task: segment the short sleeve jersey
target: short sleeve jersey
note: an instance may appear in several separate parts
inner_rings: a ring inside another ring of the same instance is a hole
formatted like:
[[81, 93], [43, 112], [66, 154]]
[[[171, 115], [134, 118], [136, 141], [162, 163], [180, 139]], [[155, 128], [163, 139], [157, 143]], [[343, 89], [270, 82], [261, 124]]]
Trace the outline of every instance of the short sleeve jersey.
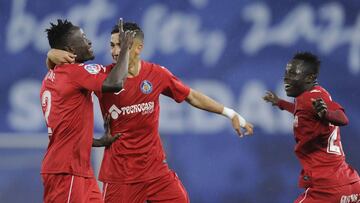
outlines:
[[56, 66], [53, 70], [49, 70], [42, 82], [40, 94], [42, 109], [47, 124], [50, 141], [42, 163], [41, 173], [51, 173], [49, 174], [64, 173], [87, 177], [91, 177], [93, 174], [90, 163], [90, 155], [93, 137], [93, 104], [91, 95], [93, 91], [101, 91], [102, 84], [106, 77], [105, 70], [103, 66], [96, 64], [65, 64], [67, 65]]
[[295, 152], [303, 168], [299, 180], [299, 186], [304, 188], [311, 187], [323, 187], [323, 188], [343, 185], [360, 180], [356, 170], [346, 163], [344, 154], [341, 143], [340, 130], [338, 126], [335, 126], [328, 122], [319, 120], [312, 104], [315, 99], [322, 98], [326, 104], [329, 110], [344, 110], [342, 106], [332, 100], [328, 92], [320, 86], [316, 86], [309, 91], [306, 91], [295, 99], [294, 124], [294, 131], [296, 144], [295, 148]]
[[[104, 156], [99, 175], [99, 179], [104, 182], [111, 182], [130, 183], [148, 180], [158, 177], [168, 172], [168, 168], [158, 129], [159, 125], [159, 96], [163, 94], [173, 99], [177, 102], [181, 102], [189, 95], [190, 89], [185, 85], [165, 68], [158, 65], [143, 61], [141, 61], [141, 68], [138, 75], [131, 78], [127, 78], [123, 90], [117, 93], [97, 93], [103, 115], [108, 114], [112, 115], [110, 125], [112, 134], [121, 133], [121, 137], [109, 147], [105, 149]], [[111, 70], [111, 65], [106, 69]]]

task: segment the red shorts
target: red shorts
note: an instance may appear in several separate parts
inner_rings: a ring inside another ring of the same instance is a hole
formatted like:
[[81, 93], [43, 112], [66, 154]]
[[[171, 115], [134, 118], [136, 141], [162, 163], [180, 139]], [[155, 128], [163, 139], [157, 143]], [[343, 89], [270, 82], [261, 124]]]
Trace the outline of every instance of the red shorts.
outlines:
[[69, 174], [42, 174], [43, 183], [44, 187], [44, 203], [103, 203], [100, 191], [95, 178], [89, 178], [76, 176]]
[[171, 171], [167, 174], [154, 180], [143, 182], [127, 184], [121, 183], [104, 183], [103, 188], [103, 198], [106, 203], [144, 203], [145, 201], [149, 202], [166, 203], [190, 203], [188, 195], [184, 187], [179, 179], [175, 173]]
[[321, 188], [323, 189], [315, 188], [307, 188], [304, 193], [297, 198], [294, 202], [295, 203], [350, 203], [360, 203], [360, 181], [350, 184], [336, 187], [332, 188]]

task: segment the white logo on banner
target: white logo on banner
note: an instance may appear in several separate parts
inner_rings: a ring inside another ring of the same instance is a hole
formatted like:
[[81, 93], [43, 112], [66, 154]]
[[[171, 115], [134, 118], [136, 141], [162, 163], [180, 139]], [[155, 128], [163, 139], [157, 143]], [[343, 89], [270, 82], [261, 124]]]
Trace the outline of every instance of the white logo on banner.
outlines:
[[[242, 6], [241, 12], [244, 19], [251, 24], [250, 30], [246, 33], [240, 48], [249, 55], [255, 55], [268, 46], [277, 45], [283, 47], [291, 47], [303, 39], [305, 43], [314, 44], [320, 52], [326, 55], [332, 53], [345, 45], [349, 46], [347, 55], [349, 68], [352, 74], [360, 73], [360, 14], [352, 25], [345, 25], [346, 13], [342, 5], [336, 2], [332, 2], [321, 5], [318, 10], [309, 4], [299, 4], [291, 10], [277, 23], [272, 22], [274, 13], [266, 3], [253, 3]], [[146, 36], [146, 46], [144, 46], [143, 57], [148, 60], [158, 51], [164, 54], [169, 55], [184, 49], [188, 54], [195, 55], [200, 54], [203, 64], [209, 67], [215, 67], [225, 50], [227, 43], [226, 32], [217, 29], [210, 30], [202, 25], [202, 18], [198, 15], [181, 11], [173, 11], [164, 4], [156, 3], [144, 9], [142, 26]], [[116, 6], [107, 0], [91, 0], [86, 4], [82, 3], [74, 4], [68, 11], [65, 16], [59, 13], [52, 13], [37, 21], [36, 15], [26, 10], [27, 0], [13, 0], [12, 3], [10, 19], [6, 26], [6, 47], [9, 53], [19, 53], [32, 44], [36, 50], [43, 52], [48, 51], [48, 44], [44, 30], [49, 26], [49, 22], [52, 22], [59, 18], [71, 19], [74, 24], [80, 24], [94, 43], [94, 47], [97, 53], [106, 53], [107, 47], [103, 45], [109, 42], [109, 32], [100, 30], [100, 25], [104, 20], [117, 18]], [[190, 0], [191, 5], [196, 9], [203, 9], [209, 2], [205, 0]]]
[[298, 43], [302, 40], [306, 43], [314, 44], [320, 52], [326, 55], [338, 50], [342, 46], [349, 45], [348, 60], [350, 71], [354, 74], [358, 74], [360, 70], [360, 14], [356, 19], [353, 26], [345, 26], [345, 20], [346, 16], [345, 11], [341, 4], [333, 2], [321, 6], [317, 11], [310, 4], [300, 4], [288, 13], [281, 21], [274, 25], [272, 21], [275, 15], [271, 13], [271, 9], [264, 3], [255, 3], [248, 6], [243, 10], [243, 15], [246, 20], [252, 23], [250, 30], [245, 37], [242, 44], [242, 48], [244, 52], [250, 55], [255, 55], [267, 46], [276, 45], [284, 47], [291, 47]]

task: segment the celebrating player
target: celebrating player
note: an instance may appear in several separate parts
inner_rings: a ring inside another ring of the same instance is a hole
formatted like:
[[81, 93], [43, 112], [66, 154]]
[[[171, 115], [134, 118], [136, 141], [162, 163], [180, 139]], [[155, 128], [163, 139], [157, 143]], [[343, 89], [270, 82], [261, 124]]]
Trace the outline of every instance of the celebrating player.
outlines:
[[[41, 171], [44, 187], [44, 202], [103, 202], [100, 191], [96, 182], [90, 162], [90, 158], [91, 146], [102, 146], [110, 144], [118, 135], [115, 138], [107, 139], [93, 140], [93, 105], [91, 95], [92, 91], [105, 92], [116, 92], [122, 89], [124, 80], [127, 76], [127, 72], [129, 55], [129, 49], [133, 41], [133, 34], [130, 32], [125, 34], [120, 28], [120, 37], [123, 42], [118, 59], [111, 72], [104, 74], [104, 69], [101, 65], [93, 64], [86, 65], [82, 63], [94, 59], [91, 43], [79, 27], [66, 20], [58, 20], [56, 24], [51, 23], [51, 27], [46, 30], [49, 42], [51, 48], [61, 49], [72, 53], [75, 57], [75, 63], [56, 66], [55, 68], [50, 69], [43, 80], [40, 95], [42, 108], [48, 129], [50, 141], [44, 158], [42, 164]], [[110, 133], [108, 128], [106, 134]]]
[[275, 106], [294, 114], [294, 134], [296, 143], [295, 148], [295, 152], [302, 166], [302, 169], [299, 180], [299, 186], [305, 189], [305, 192], [296, 199], [294, 203], [348, 203], [360, 201], [360, 179], [358, 173], [350, 165], [346, 163], [344, 154], [340, 139], [340, 126], [348, 125], [348, 119], [342, 106], [333, 101], [329, 93], [322, 87], [318, 84], [317, 79], [320, 67], [320, 62], [316, 56], [307, 52], [296, 54], [286, 66], [284, 81], [285, 90], [287, 95], [295, 98], [295, 103], [288, 102], [278, 98], [278, 96], [272, 92], [267, 92], [263, 99]]
[[[163, 202], [181, 203], [190, 202], [187, 193], [177, 175], [169, 169], [159, 135], [159, 97], [162, 93], [180, 103], [185, 100], [194, 107], [215, 113], [222, 114], [230, 119], [235, 130], [242, 138], [243, 134], [241, 128], [245, 128], [245, 134], [253, 134], [253, 126], [233, 110], [218, 103], [205, 95], [186, 86], [168, 70], [162, 66], [141, 60], [140, 55], [144, 45], [144, 33], [136, 23], [124, 23], [124, 31], [134, 31], [136, 35], [130, 53], [128, 76], [123, 89], [116, 93], [97, 93], [103, 115], [111, 114], [111, 133], [121, 133], [122, 137], [105, 150], [104, 156], [100, 171], [99, 178], [104, 184], [103, 194], [105, 202], [124, 202], [141, 203], [145, 201], [152, 202]], [[115, 26], [111, 33], [111, 51], [114, 62], [118, 59], [122, 41], [119, 41], [119, 28]], [[61, 52], [52, 49], [48, 55], [52, 61], [58, 62], [65, 59]], [[106, 67], [108, 72], [112, 69], [113, 64]]]

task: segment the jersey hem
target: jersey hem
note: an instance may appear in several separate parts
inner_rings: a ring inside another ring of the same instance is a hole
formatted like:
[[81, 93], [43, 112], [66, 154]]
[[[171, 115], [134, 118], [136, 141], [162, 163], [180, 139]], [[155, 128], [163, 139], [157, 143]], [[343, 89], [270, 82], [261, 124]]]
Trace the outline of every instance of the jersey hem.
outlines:
[[99, 182], [100, 181], [104, 183], [115, 183], [126, 184], [130, 184], [134, 183], [150, 181], [156, 179], [165, 175], [170, 171], [172, 170], [167, 170], [169, 171], [165, 171], [162, 173], [158, 174], [158, 175], [146, 178], [139, 179], [133, 180], [120, 180], [104, 178], [99, 178]]

